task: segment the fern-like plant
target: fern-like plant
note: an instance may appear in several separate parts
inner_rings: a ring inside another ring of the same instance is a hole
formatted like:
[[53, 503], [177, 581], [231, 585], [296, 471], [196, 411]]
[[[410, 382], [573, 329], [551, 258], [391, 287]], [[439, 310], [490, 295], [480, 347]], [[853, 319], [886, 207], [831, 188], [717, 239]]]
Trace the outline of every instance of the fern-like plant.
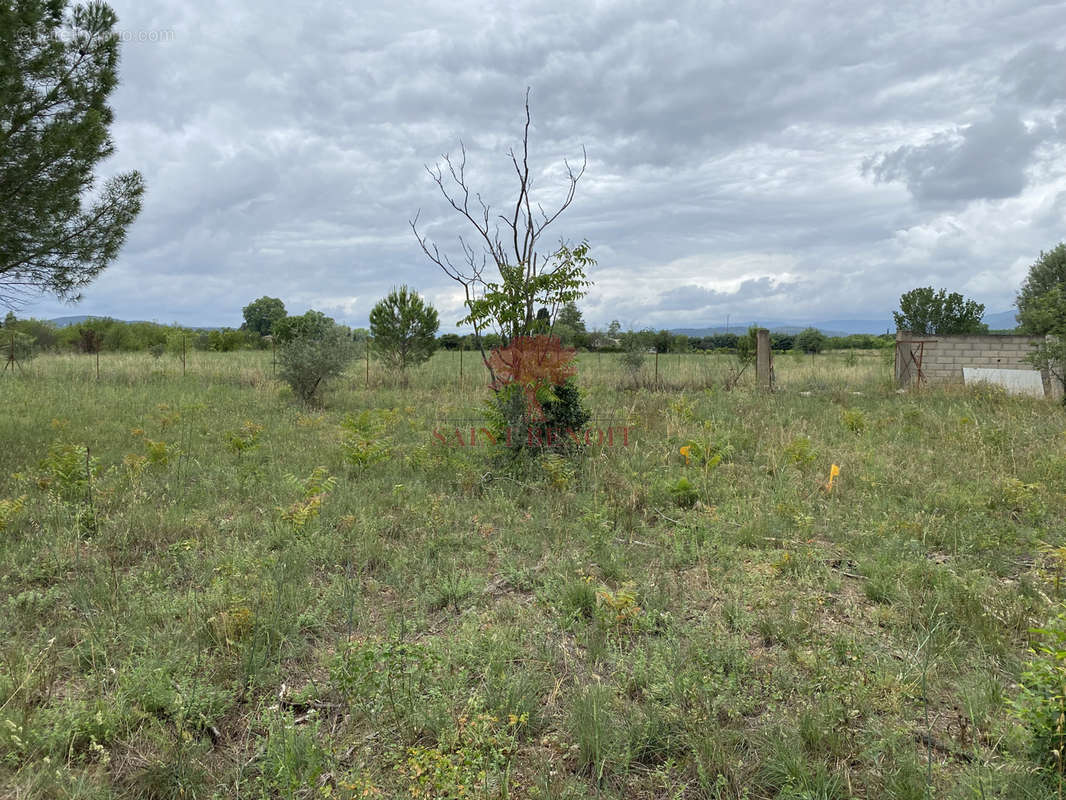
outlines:
[[301, 491], [302, 496], [287, 508], [277, 508], [280, 520], [288, 524], [297, 532], [304, 530], [309, 523], [318, 516], [324, 499], [336, 486], [336, 478], [330, 475], [325, 467], [319, 467], [315, 468], [307, 478], [301, 481], [293, 476], [287, 476], [289, 481], [297, 484]]
[[12, 519], [23, 510], [27, 497], [23, 495], [13, 499], [6, 499], [0, 500], [0, 532], [4, 531]]

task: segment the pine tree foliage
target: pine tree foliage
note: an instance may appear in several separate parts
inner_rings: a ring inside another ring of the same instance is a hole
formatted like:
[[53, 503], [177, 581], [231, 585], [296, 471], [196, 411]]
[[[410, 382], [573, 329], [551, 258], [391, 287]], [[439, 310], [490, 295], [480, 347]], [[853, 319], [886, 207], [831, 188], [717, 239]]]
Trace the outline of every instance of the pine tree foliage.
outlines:
[[95, 167], [115, 151], [108, 129], [114, 118], [106, 100], [116, 87], [119, 50], [116, 15], [107, 5], [97, 2], [69, 7], [65, 0], [22, 0], [0, 3], [0, 209], [0, 302], [11, 307], [42, 291], [70, 300], [115, 259], [125, 239], [127, 228], [139, 212], [144, 185], [139, 172], [120, 173], [99, 185]]

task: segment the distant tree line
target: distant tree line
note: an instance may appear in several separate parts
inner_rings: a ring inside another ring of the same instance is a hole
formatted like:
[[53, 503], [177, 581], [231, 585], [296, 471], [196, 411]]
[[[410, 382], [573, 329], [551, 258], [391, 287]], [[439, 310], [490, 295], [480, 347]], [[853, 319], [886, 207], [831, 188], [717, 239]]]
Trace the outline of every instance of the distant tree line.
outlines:
[[205, 330], [147, 322], [126, 322], [106, 317], [87, 319], [83, 322], [66, 326], [58, 326], [50, 321], [35, 319], [17, 319], [10, 312], [4, 322], [4, 331], [14, 330], [32, 338], [35, 350], [42, 352], [181, 352], [183, 344], [189, 349], [228, 351], [260, 347], [259, 336], [253, 337], [244, 331], [229, 329]]
[[[614, 337], [602, 331], [591, 331], [572, 336], [565, 329], [560, 332], [558, 324], [553, 332], [567, 345], [588, 352], [628, 352], [637, 348], [649, 353], [684, 353], [718, 351], [735, 352], [742, 334], [732, 333], [718, 333], [700, 337], [672, 333], [666, 330], [617, 331]], [[892, 347], [894, 340], [894, 334], [855, 334], [843, 336], [827, 336], [822, 333], [821, 346], [815, 350], [866, 349], [878, 349]], [[796, 334], [771, 332], [771, 348], [776, 351], [801, 350], [801, 332]], [[448, 333], [438, 337], [439, 347], [445, 350], [474, 349], [473, 336]], [[497, 347], [503, 342], [498, 336], [486, 335], [482, 337], [486, 347]]]
[[[181, 353], [183, 346], [188, 350], [226, 352], [271, 348], [271, 340], [247, 329], [233, 328], [203, 329], [149, 322], [127, 322], [105, 317], [88, 319], [83, 322], [67, 326], [59, 326], [47, 320], [33, 319], [19, 319], [10, 312], [4, 321], [2, 331], [12, 331], [30, 338], [35, 352], [151, 352], [156, 355]], [[344, 328], [348, 338], [356, 342], [366, 339], [367, 330]]]
[[[287, 326], [304, 317], [278, 317], [270, 324], [281, 323], [278, 331], [258, 325], [233, 328], [202, 329], [148, 322], [127, 322], [107, 317], [90, 318], [80, 323], [62, 327], [46, 320], [17, 318], [10, 312], [4, 322], [4, 329], [26, 337], [36, 352], [127, 352], [180, 353], [183, 345], [189, 350], [223, 352], [271, 348], [270, 330], [282, 337]], [[614, 331], [614, 337], [606, 331], [589, 331], [557, 323], [553, 331], [565, 345], [589, 352], [626, 352], [637, 348], [646, 352], [677, 353], [720, 351], [735, 352], [739, 337], [737, 333], [718, 333], [700, 337], [675, 334], [665, 330]], [[892, 346], [893, 336], [856, 334], [847, 336], [825, 337], [821, 349], [874, 349]], [[473, 334], [446, 333], [435, 337], [436, 347], [447, 351], [477, 349]], [[798, 334], [772, 332], [771, 345], [776, 352], [803, 349], [797, 344]], [[369, 329], [341, 327], [349, 340], [358, 345], [360, 354], [370, 336]], [[505, 344], [498, 334], [488, 333], [481, 337], [487, 350]]]
[[[270, 348], [272, 339], [280, 344], [303, 331], [336, 324], [322, 313], [312, 310], [302, 315], [289, 316], [280, 298], [262, 297], [243, 307], [244, 323], [238, 328], [203, 329], [149, 322], [126, 322], [107, 317], [89, 318], [80, 323], [62, 327], [41, 319], [18, 319], [10, 312], [4, 322], [4, 330], [15, 332], [36, 352], [125, 352], [180, 353], [183, 346], [190, 350], [225, 352]], [[361, 357], [373, 339], [372, 349], [384, 362], [395, 363], [401, 369], [423, 362], [435, 349], [477, 351], [474, 334], [437, 333], [436, 311], [403, 286], [380, 302], [371, 317], [377, 336], [365, 328], [337, 327]], [[736, 352], [741, 335], [733, 332], [693, 336], [648, 328], [624, 331], [616, 320], [604, 330], [589, 330], [574, 302], [562, 305], [553, 326], [545, 315], [539, 316], [533, 328], [559, 337], [564, 345], [588, 352], [692, 353], [717, 351]], [[815, 352], [838, 349], [875, 349], [893, 346], [894, 336], [864, 334], [830, 337], [812, 328], [797, 333], [771, 332], [771, 347], [776, 351]], [[487, 351], [506, 344], [498, 333], [482, 333], [482, 343]]]

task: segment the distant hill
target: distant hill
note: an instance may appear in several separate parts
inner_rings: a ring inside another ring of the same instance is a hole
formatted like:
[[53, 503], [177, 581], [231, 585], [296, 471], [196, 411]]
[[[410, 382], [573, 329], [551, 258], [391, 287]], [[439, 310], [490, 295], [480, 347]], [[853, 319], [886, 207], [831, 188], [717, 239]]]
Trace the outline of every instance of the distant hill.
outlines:
[[[881, 334], [895, 332], [895, 322], [891, 319], [872, 320], [840, 319], [806, 322], [768, 320], [731, 322], [728, 326], [720, 324], [697, 328], [679, 328], [670, 330], [675, 334], [681, 334], [693, 337], [699, 337], [728, 332], [743, 333], [750, 327], [757, 324], [778, 333], [794, 334], [808, 327], [815, 327], [828, 336], [844, 336], [854, 334]], [[983, 320], [991, 330], [1010, 330], [1016, 328], [1015, 311], [1005, 311], [985, 315]]]
[[1016, 315], [1017, 311], [1012, 310], [991, 314], [986, 314], [983, 318], [983, 322], [988, 325], [991, 330], [1014, 330], [1017, 326]]
[[775, 333], [795, 334], [809, 327], [815, 327], [828, 336], [843, 336], [856, 333], [881, 334], [894, 331], [894, 325], [890, 322], [867, 320], [836, 320], [807, 323], [799, 323], [792, 321], [764, 320], [731, 323], [727, 325], [716, 325], [700, 328], [680, 328], [670, 330], [675, 334], [682, 334], [692, 337], [699, 337], [722, 333], [745, 333], [749, 327], [757, 325], [766, 328]]
[[47, 320], [58, 327], [66, 327], [81, 324], [90, 319], [97, 318], [90, 315], [79, 315], [75, 316], [65, 316]]
[[[58, 327], [65, 327], [82, 324], [93, 319], [103, 319], [108, 317], [100, 315], [79, 315], [75, 316], [66, 316], [54, 318], [47, 320]], [[221, 330], [222, 326], [181, 326], [189, 330], [202, 331]], [[115, 319], [115, 321], [128, 324], [135, 323], [160, 324], [167, 324], [141, 320], [127, 320]]]

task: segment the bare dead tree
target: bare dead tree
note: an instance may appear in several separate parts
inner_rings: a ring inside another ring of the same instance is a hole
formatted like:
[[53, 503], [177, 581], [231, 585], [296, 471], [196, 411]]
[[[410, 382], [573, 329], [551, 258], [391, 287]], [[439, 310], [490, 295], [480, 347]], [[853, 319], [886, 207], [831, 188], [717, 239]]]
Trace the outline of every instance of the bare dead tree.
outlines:
[[[564, 160], [567, 178], [563, 199], [554, 211], [549, 212], [531, 199], [532, 187], [529, 164], [530, 92], [528, 87], [525, 99], [525, 117], [520, 156], [512, 147], [508, 152], [518, 180], [518, 192], [512, 206], [506, 206], [506, 213], [495, 214], [479, 193], [471, 189], [465, 172], [467, 155], [461, 139], [458, 160], [445, 153], [439, 163], [425, 168], [445, 199], [475, 230], [472, 240], [459, 236], [462, 259], [458, 266], [417, 228], [420, 211], [409, 223], [425, 255], [464, 289], [466, 307], [472, 310], [477, 299], [482, 296], [493, 278], [485, 274], [490, 265], [496, 268], [503, 286], [509, 289], [512, 306], [507, 329], [501, 330], [501, 335], [517, 336], [531, 331], [536, 314], [534, 293], [525, 289], [534, 285], [538, 276], [549, 275], [565, 267], [552, 257], [560, 252], [563, 246], [544, 256], [537, 248], [545, 231], [573, 201], [577, 185], [587, 166], [587, 154], [582, 147], [582, 163], [578, 169]], [[492, 370], [482, 344], [482, 332], [486, 326], [483, 320], [472, 319], [476, 341], [483, 360], [491, 374]], [[552, 324], [558, 309], [554, 306], [550, 311]]]

